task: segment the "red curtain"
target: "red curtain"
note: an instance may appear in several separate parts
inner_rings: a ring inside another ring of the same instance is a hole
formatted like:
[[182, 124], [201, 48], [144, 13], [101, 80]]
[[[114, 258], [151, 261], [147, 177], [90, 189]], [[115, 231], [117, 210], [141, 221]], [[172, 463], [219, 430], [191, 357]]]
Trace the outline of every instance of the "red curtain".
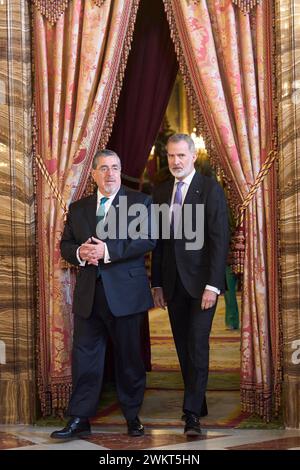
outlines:
[[[164, 0], [186, 87], [194, 107], [198, 127], [202, 128], [207, 137], [206, 142], [211, 141], [212, 158], [224, 169], [231, 195], [236, 195], [236, 204], [245, 203], [245, 250], [242, 304], [241, 360], [241, 396], [243, 409], [251, 412], [255, 411], [267, 420], [271, 419], [273, 407], [278, 411], [280, 403], [281, 370], [279, 301], [278, 297], [276, 171], [274, 165], [267, 167], [274, 155], [274, 138], [275, 133], [272, 54], [273, 32], [272, 2], [238, 2], [239, 8], [230, 0], [196, 0], [190, 1]], [[268, 170], [262, 184], [260, 176], [262, 170]], [[239, 7], [248, 4], [247, 13]]]

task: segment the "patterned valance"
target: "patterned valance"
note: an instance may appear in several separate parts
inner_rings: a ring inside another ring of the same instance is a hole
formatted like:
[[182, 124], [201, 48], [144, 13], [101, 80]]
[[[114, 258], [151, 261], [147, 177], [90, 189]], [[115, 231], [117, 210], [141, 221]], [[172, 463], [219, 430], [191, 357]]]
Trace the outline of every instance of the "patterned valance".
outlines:
[[[53, 25], [55, 24], [60, 17], [65, 11], [68, 6], [70, 0], [33, 0], [33, 3], [43, 16], [45, 16], [48, 21]], [[104, 4], [105, 0], [92, 0], [99, 8]]]
[[250, 13], [251, 9], [261, 2], [261, 0], [232, 0], [232, 3], [236, 5], [245, 13]]
[[[261, 3], [261, 0], [232, 0], [232, 3], [239, 7], [243, 13], [250, 13], [250, 12], [257, 4]], [[199, 4], [201, 0], [186, 0], [188, 4], [190, 3]]]

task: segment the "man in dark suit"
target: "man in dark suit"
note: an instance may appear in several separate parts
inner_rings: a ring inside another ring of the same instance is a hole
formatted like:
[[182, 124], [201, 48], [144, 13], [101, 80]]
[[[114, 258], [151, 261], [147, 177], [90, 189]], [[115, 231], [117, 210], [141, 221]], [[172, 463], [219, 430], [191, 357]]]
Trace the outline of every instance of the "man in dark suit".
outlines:
[[[225, 270], [228, 246], [228, 219], [226, 202], [222, 188], [217, 182], [196, 172], [194, 166], [196, 155], [194, 141], [186, 134], [175, 134], [168, 139], [167, 151], [169, 170], [173, 176], [172, 180], [163, 183], [155, 189], [153, 199], [155, 204], [167, 203], [170, 207], [169, 219], [171, 230], [170, 238], [161, 235], [152, 256], [152, 283], [155, 306], [163, 309], [167, 305], [172, 330], [185, 386], [183, 408], [185, 423], [185, 435], [201, 435], [200, 417], [207, 384], [209, 359], [209, 337], [219, 294], [224, 290]], [[203, 244], [188, 245], [191, 241], [184, 231], [188, 224], [196, 236], [203, 230]], [[183, 232], [178, 233], [178, 224], [181, 220]], [[202, 206], [203, 212], [199, 211], [197, 217], [197, 211]], [[186, 212], [188, 205], [190, 212]]]
[[[144, 428], [137, 416], [143, 400], [145, 385], [145, 370], [141, 354], [141, 324], [143, 313], [154, 306], [143, 255], [154, 248], [155, 243], [150, 236], [150, 225], [148, 233], [139, 233], [150, 218], [151, 197], [121, 186], [121, 161], [115, 152], [108, 150], [98, 151], [93, 162], [92, 176], [98, 187], [97, 193], [71, 204], [61, 242], [61, 253], [63, 258], [70, 263], [79, 267], [73, 301], [74, 323], [72, 362], [72, 376], [73, 388], [68, 410], [68, 415], [72, 417], [64, 429], [53, 432], [51, 437], [57, 439], [71, 438], [89, 434], [90, 428], [89, 418], [96, 414], [103, 376], [105, 355], [108, 337], [111, 336], [114, 346], [116, 385], [120, 405], [127, 422], [128, 434], [132, 436], [143, 436]], [[135, 203], [142, 207], [146, 215], [141, 223], [136, 225], [136, 236], [132, 237], [127, 230], [134, 218], [120, 209], [125, 199], [129, 210]], [[102, 237], [104, 231], [104, 221], [110, 219], [116, 222], [115, 233], [109, 233], [108, 237]]]

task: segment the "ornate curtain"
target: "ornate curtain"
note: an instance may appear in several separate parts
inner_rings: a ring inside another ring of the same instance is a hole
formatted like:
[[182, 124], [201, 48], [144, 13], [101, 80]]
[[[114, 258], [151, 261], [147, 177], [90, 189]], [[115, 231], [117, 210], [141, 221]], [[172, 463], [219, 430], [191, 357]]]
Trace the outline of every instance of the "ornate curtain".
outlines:
[[82, 0], [55, 2], [48, 0], [36, 0], [33, 12], [35, 101], [36, 117], [37, 207], [37, 234], [39, 267], [38, 276], [38, 313], [38, 385], [43, 415], [63, 410], [68, 402], [71, 385], [71, 366], [70, 362], [72, 331], [71, 293], [74, 279], [70, 270], [61, 268], [59, 245], [63, 226], [63, 207], [82, 196], [90, 172], [92, 157], [98, 145], [105, 145], [110, 134], [132, 36], [139, 0], [106, 0], [102, 1]]
[[224, 169], [227, 184], [231, 192], [233, 205], [246, 207], [244, 226], [246, 242], [245, 251], [242, 302], [241, 377], [241, 389], [243, 410], [255, 411], [269, 421], [273, 403], [277, 412], [280, 402], [281, 367], [280, 354], [280, 330], [278, 304], [277, 244], [276, 185], [276, 172], [273, 164], [274, 156], [274, 127], [272, 56], [272, 1], [255, 2], [223, 0], [164, 0], [183, 76], [195, 113], [199, 130], [205, 133], [210, 153], [216, 164]]

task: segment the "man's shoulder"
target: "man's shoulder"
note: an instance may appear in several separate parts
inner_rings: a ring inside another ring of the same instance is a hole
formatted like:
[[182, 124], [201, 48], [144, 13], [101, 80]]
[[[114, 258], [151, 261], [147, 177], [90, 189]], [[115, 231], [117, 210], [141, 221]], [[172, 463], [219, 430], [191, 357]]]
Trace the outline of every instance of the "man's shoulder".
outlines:
[[84, 197], [78, 200], [71, 203], [70, 205], [70, 209], [77, 210], [75, 209], [83, 208], [90, 204], [94, 202], [97, 197], [96, 193], [93, 193], [92, 195]]
[[153, 194], [157, 196], [158, 195], [164, 194], [170, 190], [173, 186], [174, 184], [174, 178], [168, 178], [168, 179], [164, 181], [159, 183], [154, 187]]
[[127, 197], [129, 203], [143, 203], [152, 199], [152, 197], [151, 196], [140, 191], [125, 187], [126, 186], [122, 186], [123, 190], [121, 195]]
[[203, 190], [209, 192], [215, 190], [219, 190], [217, 189], [222, 187], [221, 186], [217, 180], [212, 176], [207, 176], [202, 174], [198, 172], [196, 172], [195, 176], [198, 180]]

